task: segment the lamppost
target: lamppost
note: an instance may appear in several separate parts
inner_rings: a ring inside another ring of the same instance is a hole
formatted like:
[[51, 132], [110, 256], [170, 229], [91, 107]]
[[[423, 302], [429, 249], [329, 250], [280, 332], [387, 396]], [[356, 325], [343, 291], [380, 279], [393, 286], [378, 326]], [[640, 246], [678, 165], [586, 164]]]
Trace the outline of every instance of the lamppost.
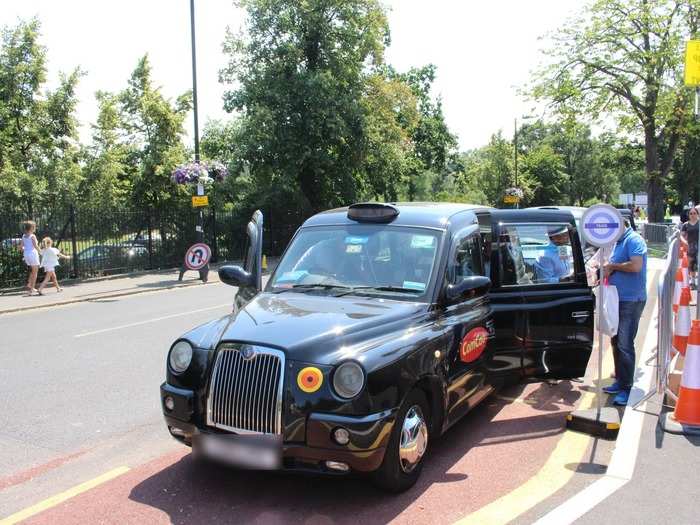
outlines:
[[517, 139], [518, 141], [518, 136], [517, 117], [514, 120], [514, 141], [513, 139], [514, 145], [514, 187], [518, 188], [518, 146]]

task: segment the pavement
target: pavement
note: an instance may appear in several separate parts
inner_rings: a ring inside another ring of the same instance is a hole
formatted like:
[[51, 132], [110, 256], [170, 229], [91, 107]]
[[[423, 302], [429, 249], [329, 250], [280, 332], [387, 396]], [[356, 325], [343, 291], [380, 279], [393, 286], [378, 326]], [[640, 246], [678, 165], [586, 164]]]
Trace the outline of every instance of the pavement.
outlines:
[[[594, 405], [596, 356], [583, 382], [566, 381], [515, 385], [489, 398], [433, 444], [419, 484], [402, 495], [386, 495], [361, 478], [330, 479], [275, 473], [245, 473], [193, 461], [189, 450], [169, 437], [161, 416], [158, 388], [163, 379], [167, 348], [178, 335], [201, 322], [229, 313], [235, 289], [218, 282], [215, 271], [205, 286], [191, 272], [179, 284], [176, 271], [76, 284], [58, 295], [52, 290], [43, 297], [0, 296], [0, 332], [4, 334], [0, 347], [0, 403], [0, 525], [26, 520], [27, 523], [315, 523], [532, 523], [559, 515], [555, 523], [614, 521], [624, 523], [698, 523], [695, 502], [700, 495], [697, 470], [697, 439], [659, 433], [656, 423], [659, 406], [655, 397], [634, 414], [625, 410], [621, 434], [629, 435], [616, 443], [565, 430], [565, 414], [577, 407]], [[629, 478], [614, 491], [596, 492], [597, 498], [584, 497], [609, 480], [614, 465], [624, 460], [631, 466]], [[654, 300], [649, 300], [636, 344], [647, 351], [653, 350]], [[645, 386], [644, 355], [640, 357], [639, 393]], [[603, 361], [607, 385], [612, 362], [607, 352]], [[658, 265], [650, 264], [650, 278], [657, 274]]]
[[[53, 286], [47, 287], [43, 290], [44, 295], [38, 295], [26, 296], [24, 292], [18, 292], [0, 295], [0, 314], [28, 310], [51, 307], [99, 299], [104, 299], [162, 290], [203, 284], [197, 272], [186, 272], [182, 281], [178, 281], [179, 269], [174, 269], [160, 272], [137, 273], [100, 279], [79, 281], [71, 281], [61, 284], [63, 291], [59, 293]], [[213, 269], [209, 274], [209, 282], [219, 282], [218, 273]]]

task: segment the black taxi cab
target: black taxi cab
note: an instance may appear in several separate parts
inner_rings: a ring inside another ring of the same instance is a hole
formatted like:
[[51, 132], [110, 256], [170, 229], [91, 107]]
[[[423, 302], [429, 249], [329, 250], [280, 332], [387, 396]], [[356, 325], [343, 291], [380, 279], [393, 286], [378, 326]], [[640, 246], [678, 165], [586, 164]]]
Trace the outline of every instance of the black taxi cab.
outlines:
[[521, 380], [576, 378], [584, 374], [593, 346], [593, 295], [587, 283], [580, 242], [572, 213], [560, 210], [501, 210], [461, 204], [403, 203], [388, 204], [364, 203], [316, 214], [299, 228], [264, 287], [262, 277], [263, 214], [256, 212], [247, 227], [248, 247], [243, 266], [226, 266], [218, 271], [223, 282], [237, 287], [232, 313], [188, 331], [173, 343], [167, 356], [166, 379], [159, 390], [166, 423], [172, 436], [193, 448], [196, 457], [211, 458], [245, 468], [302, 470], [328, 474], [369, 473], [380, 486], [392, 491], [405, 490], [416, 482], [431, 443], [490, 393]]

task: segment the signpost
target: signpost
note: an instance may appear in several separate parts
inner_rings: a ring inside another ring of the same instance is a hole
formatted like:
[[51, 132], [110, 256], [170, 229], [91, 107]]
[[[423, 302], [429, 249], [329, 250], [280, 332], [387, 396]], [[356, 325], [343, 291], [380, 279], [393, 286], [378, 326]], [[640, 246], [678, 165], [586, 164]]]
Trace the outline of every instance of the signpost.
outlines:
[[598, 248], [600, 276], [597, 293], [596, 318], [596, 325], [598, 329], [598, 357], [597, 408], [593, 410], [577, 410], [567, 416], [567, 427], [597, 436], [608, 438], [615, 438], [619, 430], [620, 423], [618, 411], [612, 407], [602, 407], [602, 367], [604, 336], [600, 328], [605, 286], [602, 281], [603, 275], [604, 253], [609, 252], [625, 230], [624, 220], [619, 210], [607, 204], [597, 204], [587, 209], [584, 213], [581, 221], [584, 239], [589, 243]]
[[208, 196], [204, 195], [202, 196], [193, 196], [192, 199], [192, 206], [196, 208], [197, 207], [201, 207], [208, 206], [209, 204], [208, 200]]
[[695, 87], [695, 105], [694, 115], [697, 120], [700, 115], [700, 57], [700, 40], [690, 40], [686, 43], [684, 81], [685, 85], [689, 87]]

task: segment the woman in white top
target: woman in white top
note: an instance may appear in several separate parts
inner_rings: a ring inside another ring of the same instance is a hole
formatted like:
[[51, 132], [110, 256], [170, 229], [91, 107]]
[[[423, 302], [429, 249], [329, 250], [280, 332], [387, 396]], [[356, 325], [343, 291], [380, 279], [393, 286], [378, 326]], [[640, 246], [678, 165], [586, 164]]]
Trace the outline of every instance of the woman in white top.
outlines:
[[27, 285], [27, 295], [31, 295], [37, 291], [35, 287], [38, 273], [39, 263], [39, 248], [37, 239], [34, 233], [36, 229], [36, 225], [34, 221], [26, 221], [23, 225], [24, 231], [20, 248], [23, 253], [23, 257], [24, 261], [30, 269]]
[[38, 290], [38, 295], [43, 295], [42, 290], [48, 283], [50, 279], [53, 282], [58, 292], [63, 291], [58, 282], [55, 271], [56, 266], [59, 266], [59, 258], [69, 259], [70, 257], [60, 253], [60, 251], [52, 246], [53, 243], [51, 237], [45, 237], [42, 241], [41, 262], [41, 266], [45, 271], [45, 277]]

